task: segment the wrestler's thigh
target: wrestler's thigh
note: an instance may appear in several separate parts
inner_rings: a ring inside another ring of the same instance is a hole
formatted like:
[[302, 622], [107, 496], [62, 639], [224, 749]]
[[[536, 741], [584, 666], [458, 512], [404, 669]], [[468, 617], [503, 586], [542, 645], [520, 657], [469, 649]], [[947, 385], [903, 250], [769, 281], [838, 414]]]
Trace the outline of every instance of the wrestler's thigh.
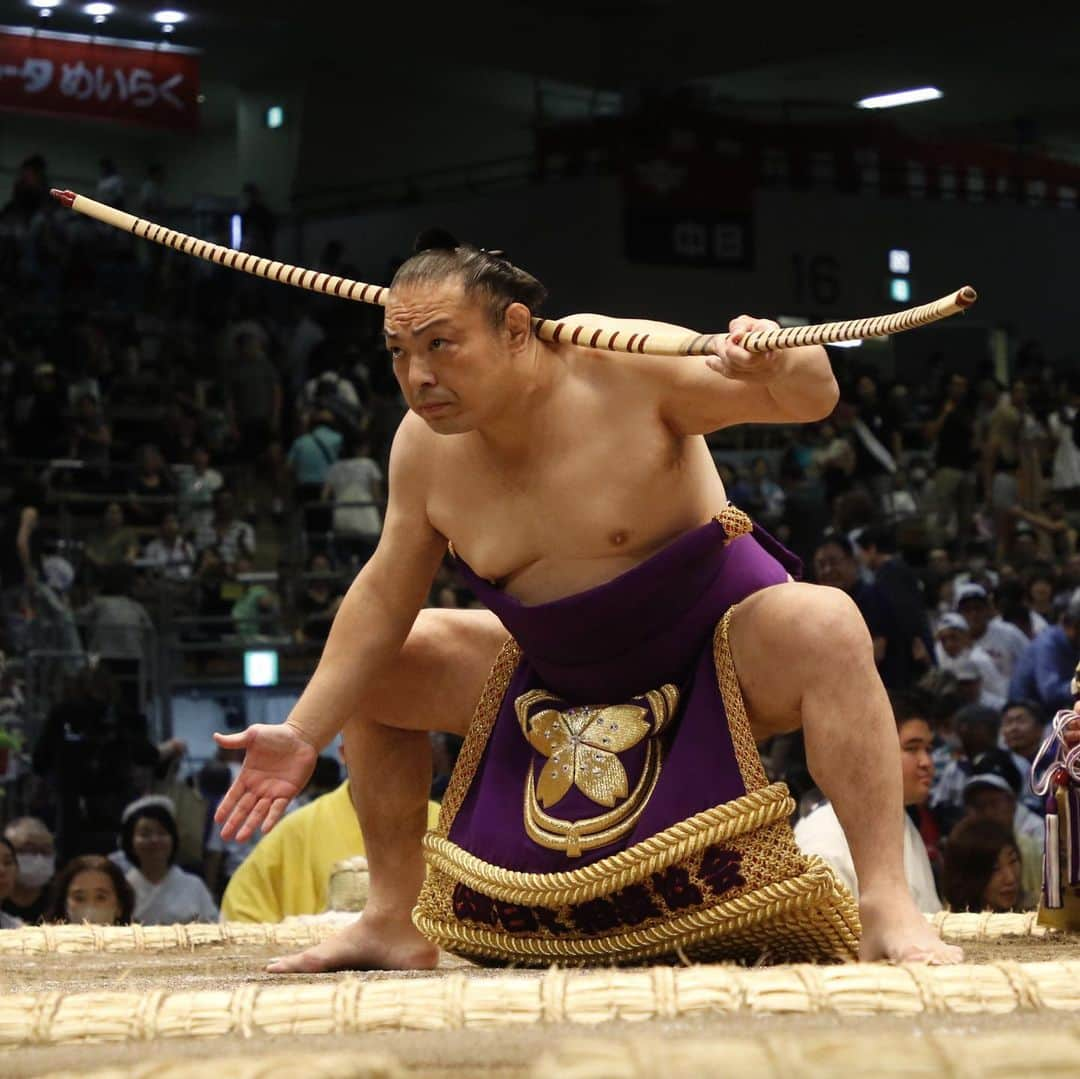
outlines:
[[789, 582], [764, 589], [742, 600], [731, 613], [729, 637], [732, 658], [755, 740], [761, 742], [773, 736], [800, 728], [803, 697], [809, 691], [842, 683], [850, 687], [865, 678], [876, 678], [871, 640], [863, 618], [851, 598], [841, 589], [800, 582]]
[[464, 736], [493, 663], [509, 634], [495, 615], [486, 610], [468, 609], [424, 608], [420, 613], [398, 657], [378, 681], [360, 709], [359, 721], [373, 720], [385, 725], [405, 729], [443, 731]]

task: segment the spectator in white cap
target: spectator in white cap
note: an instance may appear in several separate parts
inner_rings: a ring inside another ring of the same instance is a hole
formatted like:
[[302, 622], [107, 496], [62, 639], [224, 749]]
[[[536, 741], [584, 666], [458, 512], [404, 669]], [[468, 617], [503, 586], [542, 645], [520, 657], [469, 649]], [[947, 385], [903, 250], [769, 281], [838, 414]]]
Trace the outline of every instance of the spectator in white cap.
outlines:
[[1016, 663], [1030, 641], [1019, 628], [1005, 621], [997, 614], [989, 593], [982, 585], [969, 583], [961, 586], [956, 590], [955, 601], [956, 610], [967, 620], [973, 643], [979, 645], [988, 653], [1007, 684]]
[[149, 795], [130, 803], [123, 812], [120, 839], [122, 848], [132, 867], [125, 875], [135, 894], [133, 922], [146, 925], [163, 925], [194, 922], [215, 922], [218, 918], [218, 910], [206, 885], [199, 877], [181, 870], [175, 863], [179, 839], [172, 799], [158, 795]]
[[951, 611], [940, 615], [935, 628], [935, 657], [939, 667], [953, 674], [957, 681], [969, 684], [974, 676], [980, 680], [980, 690], [977, 699], [981, 704], [998, 709], [1004, 707], [1007, 685], [988, 653], [980, 646], [972, 643], [969, 626], [965, 618], [957, 612]]

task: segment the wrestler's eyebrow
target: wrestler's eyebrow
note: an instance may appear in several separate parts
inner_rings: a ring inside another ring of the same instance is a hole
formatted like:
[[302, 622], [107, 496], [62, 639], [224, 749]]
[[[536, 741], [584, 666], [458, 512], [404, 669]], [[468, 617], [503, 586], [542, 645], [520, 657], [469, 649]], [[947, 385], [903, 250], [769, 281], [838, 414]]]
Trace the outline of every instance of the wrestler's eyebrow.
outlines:
[[[418, 336], [432, 327], [452, 321], [447, 317], [441, 316], [412, 329], [411, 334], [414, 336]], [[388, 339], [400, 336], [396, 332], [384, 329], [384, 336]]]

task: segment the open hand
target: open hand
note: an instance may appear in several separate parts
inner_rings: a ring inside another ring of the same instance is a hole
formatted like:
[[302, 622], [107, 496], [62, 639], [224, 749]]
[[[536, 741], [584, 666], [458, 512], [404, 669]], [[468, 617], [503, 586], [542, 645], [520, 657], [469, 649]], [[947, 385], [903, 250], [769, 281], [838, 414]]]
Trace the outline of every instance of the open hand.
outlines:
[[245, 842], [259, 827], [264, 834], [271, 830], [284, 813], [289, 803], [306, 785], [314, 769], [318, 754], [317, 749], [286, 721], [281, 724], [254, 724], [238, 734], [214, 734], [215, 741], [223, 748], [246, 750], [241, 771], [223, 798], [214, 815], [215, 822], [221, 825], [222, 839]]
[[768, 383], [774, 381], [782, 375], [784, 367], [784, 356], [780, 350], [761, 353], [752, 353], [741, 347], [740, 342], [745, 334], [755, 331], [775, 330], [779, 328], [775, 321], [754, 318], [748, 315], [740, 315], [729, 322], [729, 335], [719, 346], [717, 352], [706, 356], [706, 363], [709, 368], [729, 378], [745, 382]]

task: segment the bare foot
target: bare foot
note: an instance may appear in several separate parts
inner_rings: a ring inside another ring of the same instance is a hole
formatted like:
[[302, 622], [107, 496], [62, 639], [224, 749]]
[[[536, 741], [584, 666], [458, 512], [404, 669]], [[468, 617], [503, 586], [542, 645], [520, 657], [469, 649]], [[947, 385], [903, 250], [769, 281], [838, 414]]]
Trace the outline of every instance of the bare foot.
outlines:
[[860, 900], [860, 916], [862, 931], [859, 958], [863, 961], [885, 960], [894, 963], [925, 963], [933, 965], [959, 964], [964, 959], [961, 948], [944, 943], [937, 932], [917, 909], [906, 890], [880, 903], [871, 902], [864, 895]]
[[272, 960], [265, 969], [272, 973], [318, 973], [345, 970], [424, 970], [436, 968], [438, 958], [438, 948], [421, 935], [410, 922], [365, 915], [333, 936], [302, 952]]

